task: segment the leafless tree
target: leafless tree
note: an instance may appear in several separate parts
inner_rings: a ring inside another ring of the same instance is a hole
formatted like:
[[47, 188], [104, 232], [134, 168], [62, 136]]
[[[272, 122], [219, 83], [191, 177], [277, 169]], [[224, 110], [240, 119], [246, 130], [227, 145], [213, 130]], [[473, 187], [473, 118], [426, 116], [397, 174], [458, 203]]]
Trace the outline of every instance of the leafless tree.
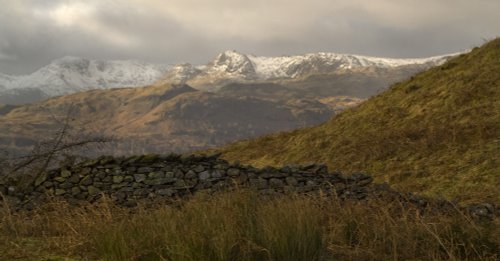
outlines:
[[67, 112], [62, 121], [59, 121], [61, 127], [49, 137], [37, 143], [30, 152], [24, 155], [9, 157], [6, 155], [0, 155], [0, 173], [3, 172], [3, 176], [10, 176], [22, 173], [27, 174], [32, 177], [36, 177], [49, 168], [64, 161], [66, 165], [74, 163], [75, 159], [73, 152], [77, 151], [81, 153], [85, 149], [90, 147], [101, 146], [113, 140], [109, 137], [87, 134], [80, 129], [76, 123], [76, 119], [72, 115], [72, 107]]

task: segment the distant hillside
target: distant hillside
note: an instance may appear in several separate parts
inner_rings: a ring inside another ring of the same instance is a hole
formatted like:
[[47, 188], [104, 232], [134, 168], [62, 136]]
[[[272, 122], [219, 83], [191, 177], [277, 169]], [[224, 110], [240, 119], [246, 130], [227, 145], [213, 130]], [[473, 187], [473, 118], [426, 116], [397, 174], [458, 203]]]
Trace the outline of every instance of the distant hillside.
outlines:
[[266, 136], [253, 140], [234, 143], [221, 149], [225, 159], [254, 164], [259, 166], [311, 162], [326, 162], [331, 168], [346, 171], [369, 171], [380, 181], [387, 181], [400, 187], [422, 192], [467, 200], [472, 198], [500, 200], [500, 85], [500, 39], [496, 39], [479, 48], [473, 49], [470, 53], [461, 55], [440, 66], [418, 74], [406, 81], [393, 85], [389, 90], [370, 99], [359, 106], [348, 110], [334, 117], [326, 123], [315, 127]]
[[29, 151], [35, 143], [52, 136], [62, 126], [68, 113], [74, 121], [70, 121], [76, 135], [107, 136], [117, 140], [97, 151], [85, 151], [86, 154], [122, 154], [180, 152], [217, 146], [240, 140], [276, 132], [311, 126], [325, 122], [337, 111], [358, 104], [360, 99], [345, 97], [331, 97], [323, 103], [317, 100], [292, 97], [285, 99], [274, 99], [236, 93], [230, 91], [222, 93], [202, 92], [184, 84], [175, 85], [166, 84], [137, 88], [126, 88], [106, 90], [94, 90], [65, 96], [55, 97], [39, 103], [19, 106], [0, 105], [0, 150], [16, 153]]

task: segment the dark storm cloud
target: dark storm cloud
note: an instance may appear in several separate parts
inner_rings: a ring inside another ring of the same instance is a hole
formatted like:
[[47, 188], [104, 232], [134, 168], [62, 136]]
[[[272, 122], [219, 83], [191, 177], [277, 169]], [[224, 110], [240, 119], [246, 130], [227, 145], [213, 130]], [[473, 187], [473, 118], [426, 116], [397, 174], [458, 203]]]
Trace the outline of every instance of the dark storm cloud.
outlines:
[[56, 0], [48, 1], [22, 0], [16, 1], [0, 0], [0, 73], [28, 73], [58, 57], [69, 55], [103, 59], [140, 59], [154, 62], [171, 63], [183, 62], [204, 63], [221, 51], [228, 49], [259, 55], [276, 55], [323, 51], [394, 57], [422, 57], [460, 51], [477, 45], [500, 34], [500, 0], [374, 0], [370, 1], [356, 0], [256, 0], [252, 1], [228, 0], [168, 0], [125, 0], [121, 1], [101, 0]]

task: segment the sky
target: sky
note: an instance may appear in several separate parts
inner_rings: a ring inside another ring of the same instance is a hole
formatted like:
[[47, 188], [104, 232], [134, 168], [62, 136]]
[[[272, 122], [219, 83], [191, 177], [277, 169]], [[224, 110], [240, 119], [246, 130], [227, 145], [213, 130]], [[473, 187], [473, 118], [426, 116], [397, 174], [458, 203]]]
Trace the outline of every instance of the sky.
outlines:
[[271, 56], [300, 54], [314, 52], [329, 52], [359, 54], [372, 56], [402, 58], [426, 57], [462, 51], [479, 45], [500, 35], [500, 0], [176, 0], [0, 0], [0, 73], [15, 74], [30, 73], [54, 59], [67, 55], [78, 56], [91, 59], [134, 59], [157, 63], [172, 64], [186, 62], [198, 64], [206, 63], [224, 50], [234, 50], [248, 54]]

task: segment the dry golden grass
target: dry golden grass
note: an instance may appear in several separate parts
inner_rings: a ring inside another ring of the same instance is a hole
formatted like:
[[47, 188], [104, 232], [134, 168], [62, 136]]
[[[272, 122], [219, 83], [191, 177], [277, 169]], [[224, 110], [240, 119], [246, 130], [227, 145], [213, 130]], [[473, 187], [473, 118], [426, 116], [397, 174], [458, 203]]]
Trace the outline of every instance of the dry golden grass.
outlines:
[[500, 55], [500, 39], [496, 39], [468, 53], [452, 59], [442, 66], [418, 74], [406, 81], [394, 85], [387, 91], [368, 100], [355, 108], [347, 110], [323, 124], [316, 127], [265, 136], [254, 140], [236, 142], [220, 149], [225, 159], [258, 166], [271, 165], [277, 166], [294, 163], [321, 162], [327, 163], [331, 168], [347, 172], [368, 171], [379, 181], [385, 181], [400, 188], [432, 195], [439, 195], [464, 201], [500, 201], [500, 157]]
[[148, 208], [126, 209], [115, 206], [107, 201], [91, 206], [72, 207], [63, 202], [51, 202], [32, 212], [21, 212], [13, 213], [4, 208], [0, 214], [0, 260], [318, 260], [495, 260], [499, 258], [500, 234], [498, 220], [492, 221], [474, 222], [458, 212], [418, 215], [415, 209], [403, 208], [398, 202], [345, 203], [329, 198], [294, 195], [270, 199], [263, 198], [251, 191], [242, 190], [210, 196], [199, 194], [177, 206]]

